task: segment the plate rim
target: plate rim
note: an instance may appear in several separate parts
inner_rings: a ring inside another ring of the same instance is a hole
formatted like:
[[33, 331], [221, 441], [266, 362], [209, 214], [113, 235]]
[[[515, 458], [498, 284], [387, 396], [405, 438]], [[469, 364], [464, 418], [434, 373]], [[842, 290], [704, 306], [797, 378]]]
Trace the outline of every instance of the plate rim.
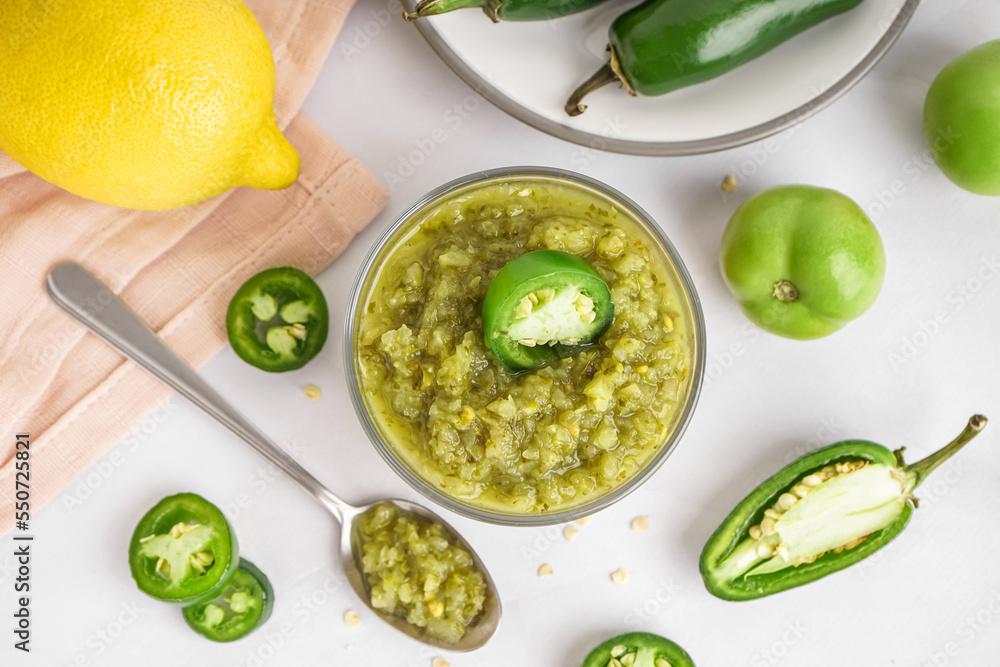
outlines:
[[[727, 150], [765, 139], [804, 121], [826, 108], [860, 82], [885, 55], [898, 39], [920, 4], [920, 0], [904, 0], [892, 22], [875, 45], [859, 63], [831, 86], [802, 105], [773, 119], [739, 131], [703, 139], [679, 141], [644, 141], [607, 137], [567, 126], [551, 120], [516, 101], [494, 86], [476, 71], [453, 49], [444, 40], [432, 21], [419, 20], [412, 22], [432, 49], [464, 82], [485, 99], [509, 115], [549, 135], [587, 148], [637, 156], [670, 157], [697, 155]], [[407, 0], [405, 4], [412, 5], [415, 0]]]

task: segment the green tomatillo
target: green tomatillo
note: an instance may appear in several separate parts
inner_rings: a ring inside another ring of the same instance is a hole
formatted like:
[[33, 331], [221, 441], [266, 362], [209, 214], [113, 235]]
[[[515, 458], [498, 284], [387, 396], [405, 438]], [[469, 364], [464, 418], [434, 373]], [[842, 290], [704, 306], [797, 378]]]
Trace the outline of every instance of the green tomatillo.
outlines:
[[835, 332], [866, 311], [876, 299], [883, 281], [885, 265], [884, 251], [879, 234], [870, 220], [856, 203], [836, 191], [808, 186], [785, 186], [764, 191], [746, 201], [734, 214], [723, 233], [720, 256], [723, 278], [746, 316], [763, 329], [781, 336], [802, 340], [819, 338]]
[[980, 195], [1000, 196], [1000, 40], [994, 40], [972, 49], [952, 62], [937, 76], [928, 93], [924, 110], [924, 122], [926, 139], [937, 163], [948, 178], [961, 188]]

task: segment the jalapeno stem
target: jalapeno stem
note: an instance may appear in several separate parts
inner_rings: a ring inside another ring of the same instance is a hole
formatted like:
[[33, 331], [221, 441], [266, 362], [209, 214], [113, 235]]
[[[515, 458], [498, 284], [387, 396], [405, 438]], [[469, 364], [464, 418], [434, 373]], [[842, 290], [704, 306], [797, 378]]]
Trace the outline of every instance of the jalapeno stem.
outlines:
[[574, 117], [580, 115], [587, 109], [587, 105], [582, 104], [582, 99], [589, 93], [610, 83], [617, 82], [624, 86], [630, 95], [635, 96], [637, 93], [623, 73], [618, 56], [614, 48], [609, 45], [607, 50], [610, 54], [609, 62], [607, 63], [572, 93], [564, 108], [567, 114]]
[[618, 77], [609, 63], [606, 64], [574, 91], [568, 100], [564, 108], [567, 114], [574, 117], [580, 115], [587, 109], [587, 105], [582, 104], [582, 99], [591, 92], [608, 84], [618, 81]]
[[906, 471], [915, 476], [917, 486], [939, 466], [947, 460], [978, 435], [981, 430], [986, 426], [988, 419], [982, 415], [975, 415], [970, 418], [964, 430], [950, 443], [940, 450], [917, 462], [906, 467]]
[[415, 7], [413, 12], [403, 12], [404, 20], [411, 21], [424, 17], [438, 15], [461, 9], [474, 8], [482, 8], [485, 12], [494, 22], [498, 22], [497, 13], [500, 4], [498, 0], [421, 0]]

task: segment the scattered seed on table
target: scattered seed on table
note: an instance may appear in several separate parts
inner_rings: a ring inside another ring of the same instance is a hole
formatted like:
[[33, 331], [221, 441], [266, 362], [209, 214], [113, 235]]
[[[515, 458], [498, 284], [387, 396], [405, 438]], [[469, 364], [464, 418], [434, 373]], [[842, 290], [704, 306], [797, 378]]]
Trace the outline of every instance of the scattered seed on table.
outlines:
[[611, 574], [611, 578], [614, 583], [618, 585], [624, 585], [628, 580], [629, 576], [627, 571], [623, 569], [619, 569]]
[[727, 175], [721, 183], [720, 188], [724, 193], [729, 194], [735, 192], [738, 187], [738, 182], [736, 178], [732, 175]]
[[576, 521], [580, 525], [585, 525], [589, 523], [592, 519], [592, 517], [588, 516], [580, 518]]
[[644, 515], [642, 516], [636, 516], [631, 522], [631, 529], [634, 531], [644, 531], [649, 529], [650, 523], [649, 516]]
[[432, 667], [450, 667], [450, 663], [440, 657], [435, 657], [432, 661]]
[[307, 397], [315, 401], [319, 400], [321, 396], [321, 391], [317, 386], [313, 385], [309, 385], [304, 388], [304, 392]]
[[554, 573], [553, 567], [550, 564], [546, 563], [541, 565], [538, 569], [538, 575], [539, 577], [551, 575]]
[[563, 534], [564, 538], [568, 541], [574, 540], [578, 532], [578, 531], [575, 527], [571, 525], [564, 526]]
[[350, 627], [356, 627], [361, 623], [361, 619], [357, 613], [353, 610], [348, 610], [344, 616], [344, 623]]

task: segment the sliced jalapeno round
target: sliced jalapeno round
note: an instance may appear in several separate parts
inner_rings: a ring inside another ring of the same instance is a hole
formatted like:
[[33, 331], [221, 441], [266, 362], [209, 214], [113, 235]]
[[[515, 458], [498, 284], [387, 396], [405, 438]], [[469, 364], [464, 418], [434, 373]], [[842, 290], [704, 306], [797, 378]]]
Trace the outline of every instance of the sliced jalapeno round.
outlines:
[[597, 646], [584, 660], [582, 667], [694, 667], [694, 663], [686, 651], [675, 643], [658, 635], [642, 632], [631, 632], [614, 637]]
[[129, 547], [129, 562], [132, 576], [140, 590], [156, 599], [186, 606], [212, 599], [230, 583], [236, 571], [239, 556], [236, 537], [225, 517], [218, 508], [200, 496], [192, 493], [184, 493], [164, 498], [143, 516], [134, 531]]
[[579, 256], [560, 251], [540, 250], [527, 253], [507, 263], [496, 275], [488, 288], [482, 311], [485, 343], [507, 369], [516, 372], [543, 366], [555, 360], [575, 354], [581, 346], [596, 342], [610, 327], [614, 316], [614, 306], [609, 288], [598, 272]]
[[726, 600], [747, 600], [763, 597], [810, 582], [850, 566], [882, 548], [905, 528], [918, 501], [912, 493], [929, 474], [984, 429], [988, 419], [978, 414], [972, 417], [963, 432], [947, 446], [915, 464], [905, 465], [901, 449], [893, 452], [875, 443], [857, 440], [834, 444], [807, 455], [784, 468], [747, 496], [730, 514], [707, 542], [700, 559], [700, 570], [709, 593]]
[[267, 621], [271, 614], [274, 601], [273, 589], [267, 577], [256, 566], [242, 558], [239, 566], [228, 587], [212, 600], [183, 608], [184, 618], [190, 627], [210, 640], [218, 642], [231, 642], [246, 636]]
[[226, 319], [227, 334], [234, 351], [247, 363], [268, 372], [281, 372], [299, 369], [319, 354], [327, 339], [329, 323], [327, 303], [321, 289], [307, 274], [296, 268], [280, 267], [260, 272], [245, 282], [234, 295], [228, 307]]

